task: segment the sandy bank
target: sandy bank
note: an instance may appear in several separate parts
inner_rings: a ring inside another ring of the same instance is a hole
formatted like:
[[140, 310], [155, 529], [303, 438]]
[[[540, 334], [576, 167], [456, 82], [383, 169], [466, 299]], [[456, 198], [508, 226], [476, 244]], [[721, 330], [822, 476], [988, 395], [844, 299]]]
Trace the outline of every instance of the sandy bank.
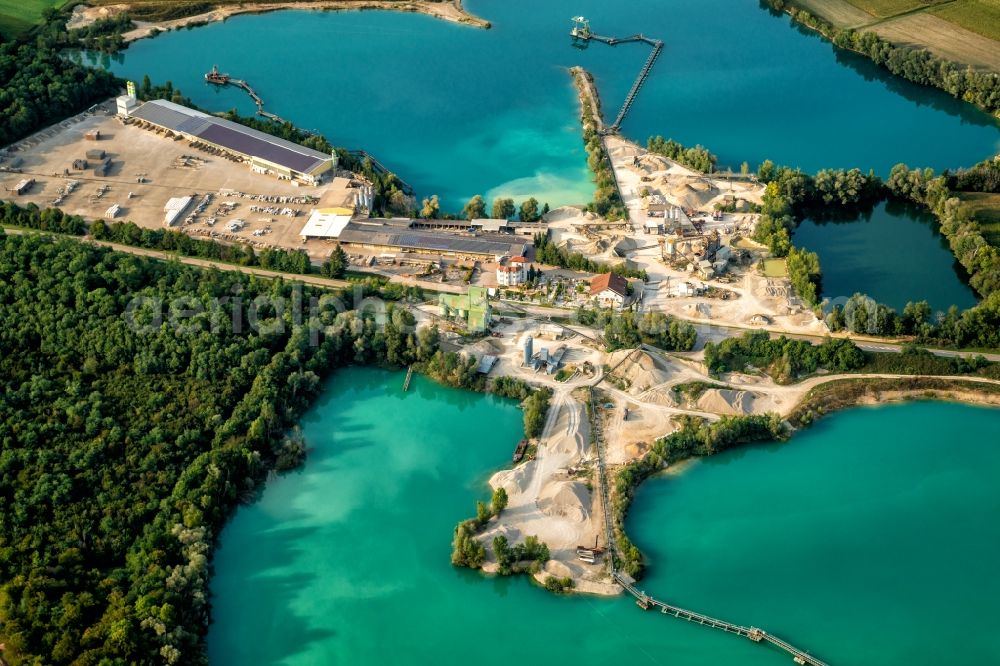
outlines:
[[[464, 7], [461, 0], [447, 0], [442, 2], [378, 0], [318, 0], [310, 2], [299, 2], [293, 1], [253, 4], [226, 5], [204, 13], [178, 19], [155, 22], [136, 21], [136, 28], [122, 35], [126, 42], [142, 39], [159, 32], [220, 21], [239, 14], [260, 13], [291, 9], [332, 11], [377, 10], [419, 13], [452, 22], [486, 29], [492, 26], [489, 22], [470, 13]], [[71, 28], [83, 27], [96, 20], [129, 10], [128, 2], [117, 5], [93, 7], [78, 6], [67, 26]]]

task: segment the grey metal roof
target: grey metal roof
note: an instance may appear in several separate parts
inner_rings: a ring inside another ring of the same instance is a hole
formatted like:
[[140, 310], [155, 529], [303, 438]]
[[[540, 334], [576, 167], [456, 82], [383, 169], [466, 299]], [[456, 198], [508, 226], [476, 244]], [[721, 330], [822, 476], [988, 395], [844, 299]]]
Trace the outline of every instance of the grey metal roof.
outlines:
[[259, 158], [298, 172], [308, 173], [332, 158], [329, 155], [233, 122], [219, 118], [164, 100], [153, 100], [142, 105], [130, 115], [170, 130], [193, 136], [237, 153]]
[[155, 100], [143, 104], [131, 113], [130, 115], [173, 131], [180, 131], [180, 125], [193, 118], [206, 118], [207, 114], [164, 100]]
[[446, 233], [437, 233], [418, 230], [409, 230], [402, 232], [392, 228], [362, 223], [350, 223], [339, 235], [340, 242], [411, 248], [421, 250], [490, 255], [521, 254], [525, 246], [524, 241], [513, 241], [510, 236], [497, 235], [463, 236]]

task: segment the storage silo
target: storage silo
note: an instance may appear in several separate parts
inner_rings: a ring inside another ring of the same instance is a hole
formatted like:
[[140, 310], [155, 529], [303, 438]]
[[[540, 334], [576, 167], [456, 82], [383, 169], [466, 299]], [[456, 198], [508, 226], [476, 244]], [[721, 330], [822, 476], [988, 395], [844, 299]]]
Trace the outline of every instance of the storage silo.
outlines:
[[533, 339], [530, 335], [525, 339], [524, 346], [524, 353], [523, 366], [530, 366], [533, 355]]

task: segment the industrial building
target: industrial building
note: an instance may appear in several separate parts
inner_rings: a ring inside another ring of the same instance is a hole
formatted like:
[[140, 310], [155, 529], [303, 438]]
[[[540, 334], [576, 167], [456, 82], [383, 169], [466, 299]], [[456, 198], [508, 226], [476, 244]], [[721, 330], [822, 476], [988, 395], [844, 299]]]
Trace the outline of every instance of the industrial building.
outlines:
[[270, 135], [230, 121], [219, 118], [164, 100], [155, 100], [130, 108], [119, 99], [119, 114], [124, 117], [151, 124], [157, 128], [179, 135], [186, 139], [227, 153], [248, 162], [253, 171], [277, 176], [313, 184], [321, 182], [324, 177], [332, 176], [335, 165], [335, 157]]
[[174, 197], [169, 199], [164, 207], [165, 216], [164, 220], [165, 226], [170, 227], [175, 225], [184, 213], [190, 206], [193, 200], [193, 196], [185, 196], [183, 197]]
[[348, 208], [335, 207], [313, 210], [309, 218], [300, 233], [304, 241], [313, 238], [322, 238], [336, 239], [351, 221], [354, 211]]
[[509, 234], [435, 231], [419, 228], [418, 223], [428, 221], [405, 218], [361, 218], [349, 219], [346, 215], [337, 213], [337, 209], [323, 209], [314, 212], [300, 233], [303, 239], [318, 238], [336, 240], [346, 248], [381, 253], [410, 252], [452, 257], [473, 257], [494, 260], [503, 257], [522, 256], [526, 251], [527, 243], [524, 238]]
[[488, 293], [485, 288], [472, 286], [466, 294], [451, 294], [443, 293], [439, 295], [439, 304], [441, 311], [441, 316], [448, 319], [462, 319], [470, 332], [482, 332], [487, 330], [492, 318], [492, 310], [488, 298]]

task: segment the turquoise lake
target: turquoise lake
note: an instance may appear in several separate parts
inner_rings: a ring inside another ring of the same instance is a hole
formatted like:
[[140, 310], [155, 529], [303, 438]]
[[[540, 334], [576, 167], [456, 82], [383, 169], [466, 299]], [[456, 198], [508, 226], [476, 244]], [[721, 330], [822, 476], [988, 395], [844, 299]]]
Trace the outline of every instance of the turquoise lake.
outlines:
[[622, 36], [640, 32], [666, 41], [666, 47], [623, 127], [624, 134], [641, 142], [658, 133], [688, 144], [703, 144], [719, 155], [721, 163], [736, 166], [745, 160], [755, 167], [765, 158], [812, 172], [825, 167], [858, 167], [886, 174], [897, 161], [940, 169], [970, 165], [997, 152], [1000, 133], [994, 119], [940, 92], [898, 80], [859, 55], [835, 51], [828, 42], [761, 8], [755, 0], [632, 0], [624, 12], [618, 4], [586, 0], [535, 2], [524, 0], [468, 0], [467, 9], [493, 22], [490, 31], [455, 25], [419, 15], [383, 12], [327, 13], [293, 11], [257, 16], [238, 16], [224, 22], [141, 40], [107, 62], [116, 73], [138, 80], [147, 72], [155, 82], [171, 81], [199, 105], [212, 110], [235, 108], [248, 115], [255, 109], [242, 91], [210, 87], [201, 77], [214, 65], [252, 83], [269, 109], [303, 127], [320, 130], [339, 146], [368, 149], [423, 194], [439, 193], [445, 210], [458, 210], [473, 194], [535, 196], [554, 205], [588, 202], [592, 192], [578, 125], [578, 104], [566, 68], [579, 64], [594, 72], [608, 117], [615, 114], [649, 52], [645, 45], [572, 47], [568, 33], [572, 15], [585, 14], [597, 33]]
[[794, 245], [818, 252], [822, 270], [822, 296], [841, 306], [853, 294], [862, 293], [901, 312], [907, 301], [927, 300], [935, 311], [946, 311], [952, 304], [964, 309], [976, 304], [976, 294], [967, 281], [967, 273], [954, 257], [946, 240], [940, 235], [936, 218], [925, 210], [909, 204], [894, 202], [882, 202], [869, 211], [850, 218], [834, 220], [804, 220], [796, 229], [793, 239]]
[[[509, 401], [443, 388], [418, 376], [404, 395], [401, 372], [351, 368], [336, 372], [302, 423], [311, 450], [305, 469], [272, 480], [257, 503], [241, 508], [221, 536], [212, 585], [214, 622], [209, 635], [209, 654], [214, 665], [443, 664], [569, 663], [586, 660], [681, 665], [714, 663], [776, 666], [790, 661], [785, 653], [655, 613], [641, 613], [630, 600], [554, 596], [522, 579], [495, 579], [449, 566], [451, 528], [487, 494], [486, 479], [508, 456], [521, 431], [519, 410]], [[995, 435], [999, 412], [950, 404], [922, 404], [856, 410], [829, 417], [786, 444], [749, 447], [698, 463], [679, 476], [652, 479], [639, 491], [627, 528], [653, 562], [642, 587], [675, 603], [769, 630], [835, 664], [869, 663], [876, 654], [880, 664], [996, 663], [1000, 656], [1000, 636], [992, 629], [1000, 583], [993, 564], [1000, 556], [1000, 490], [995, 483], [1000, 454]]]

